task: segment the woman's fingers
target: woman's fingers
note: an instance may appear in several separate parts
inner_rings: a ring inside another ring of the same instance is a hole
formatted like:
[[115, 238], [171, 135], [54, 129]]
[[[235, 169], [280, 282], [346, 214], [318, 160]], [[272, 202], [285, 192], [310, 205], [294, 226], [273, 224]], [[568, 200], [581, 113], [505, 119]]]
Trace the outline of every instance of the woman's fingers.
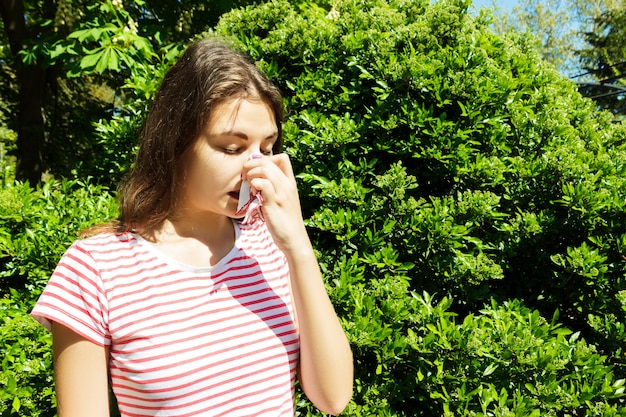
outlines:
[[248, 161], [243, 169], [247, 169], [243, 177], [248, 180], [254, 191], [258, 191], [262, 193], [265, 202], [270, 204], [274, 203], [281, 204], [280, 200], [297, 198], [297, 189], [292, 167], [289, 158], [286, 154], [280, 154], [265, 158]]
[[293, 171], [292, 165], [289, 158], [288, 154], [281, 153], [283, 154], [279, 154], [271, 156], [270, 159], [287, 177], [295, 181], [295, 177]]
[[259, 191], [263, 198], [263, 216], [276, 243], [284, 252], [298, 246], [302, 239], [306, 238], [306, 230], [304, 226], [296, 183], [291, 164], [287, 155], [277, 155], [271, 157], [250, 161], [244, 167], [249, 170], [243, 175], [249, 182], [254, 192]]

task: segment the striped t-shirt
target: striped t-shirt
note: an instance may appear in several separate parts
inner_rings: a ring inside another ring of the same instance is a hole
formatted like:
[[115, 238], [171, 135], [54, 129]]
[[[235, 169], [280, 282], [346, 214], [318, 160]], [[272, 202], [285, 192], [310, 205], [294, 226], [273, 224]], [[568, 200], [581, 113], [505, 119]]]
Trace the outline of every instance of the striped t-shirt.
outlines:
[[289, 287], [289, 270], [283, 254], [275, 245], [263, 221], [245, 225], [235, 223], [236, 243], [230, 253], [211, 268], [195, 268], [169, 258], [139, 236], [131, 234], [102, 234], [74, 243], [64, 255], [31, 314], [49, 329], [51, 320], [65, 325], [95, 343], [110, 347], [111, 382], [122, 416], [293, 416], [295, 371], [299, 355], [299, 344]]

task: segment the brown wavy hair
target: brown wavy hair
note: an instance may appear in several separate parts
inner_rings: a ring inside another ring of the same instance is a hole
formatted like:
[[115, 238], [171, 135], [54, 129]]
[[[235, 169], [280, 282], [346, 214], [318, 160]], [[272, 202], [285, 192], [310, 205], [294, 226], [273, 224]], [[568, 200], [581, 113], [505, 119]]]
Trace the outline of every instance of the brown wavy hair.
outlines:
[[119, 187], [120, 212], [119, 219], [108, 227], [119, 233], [128, 231], [151, 232], [160, 226], [172, 213], [175, 207], [181, 180], [183, 155], [193, 145], [208, 122], [214, 108], [225, 101], [233, 99], [250, 99], [263, 101], [270, 107], [277, 125], [278, 139], [273, 148], [274, 153], [280, 152], [282, 145], [282, 123], [283, 113], [282, 96], [279, 90], [256, 66], [248, 55], [235, 49], [224, 41], [212, 38], [196, 41], [188, 46], [176, 63], [166, 74], [155, 97], [140, 134], [140, 143], [134, 166]]

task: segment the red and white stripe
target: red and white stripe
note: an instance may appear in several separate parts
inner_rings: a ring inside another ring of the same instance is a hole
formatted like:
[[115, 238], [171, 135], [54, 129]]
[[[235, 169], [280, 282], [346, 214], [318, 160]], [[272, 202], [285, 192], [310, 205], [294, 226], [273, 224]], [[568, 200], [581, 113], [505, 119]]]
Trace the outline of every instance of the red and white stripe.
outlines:
[[32, 314], [47, 328], [52, 320], [66, 325], [95, 343], [109, 346], [112, 383], [122, 416], [293, 416], [295, 371], [298, 359], [299, 345], [289, 288], [289, 271], [283, 254], [274, 244], [263, 222], [259, 221], [248, 225], [237, 225], [238, 234], [235, 248], [212, 268], [194, 268], [171, 259], [137, 236], [104, 234], [75, 243], [62, 258]]

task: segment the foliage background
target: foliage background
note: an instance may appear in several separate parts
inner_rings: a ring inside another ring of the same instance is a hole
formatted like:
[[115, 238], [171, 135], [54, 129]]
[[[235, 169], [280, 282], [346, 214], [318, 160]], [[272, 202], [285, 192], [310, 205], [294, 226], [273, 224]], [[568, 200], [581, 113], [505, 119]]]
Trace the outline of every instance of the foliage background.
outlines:
[[[421, 1], [395, 0], [320, 1], [296, 4], [281, 0], [232, 10], [203, 35], [228, 36], [252, 55], [284, 92], [287, 112], [284, 130], [287, 150], [299, 175], [303, 211], [327, 281], [327, 287], [353, 347], [356, 372], [354, 397], [344, 414], [358, 416], [624, 416], [626, 287], [625, 276], [626, 128], [579, 94], [575, 85], [542, 60], [533, 37], [524, 34], [494, 35], [488, 14], [470, 15], [468, 0]], [[95, 124], [103, 151], [93, 160], [95, 180], [50, 180], [37, 189], [5, 179], [0, 200], [0, 276], [2, 280], [2, 384], [7, 388], [0, 397], [2, 415], [54, 415], [48, 336], [26, 315], [59, 257], [80, 229], [115, 216], [114, 191], [99, 184], [105, 171], [112, 181], [130, 164], [136, 133], [160, 77], [180, 50], [172, 43], [149, 60], [127, 65], [124, 100], [114, 115]], [[298, 415], [320, 415], [301, 395], [298, 399]]]

